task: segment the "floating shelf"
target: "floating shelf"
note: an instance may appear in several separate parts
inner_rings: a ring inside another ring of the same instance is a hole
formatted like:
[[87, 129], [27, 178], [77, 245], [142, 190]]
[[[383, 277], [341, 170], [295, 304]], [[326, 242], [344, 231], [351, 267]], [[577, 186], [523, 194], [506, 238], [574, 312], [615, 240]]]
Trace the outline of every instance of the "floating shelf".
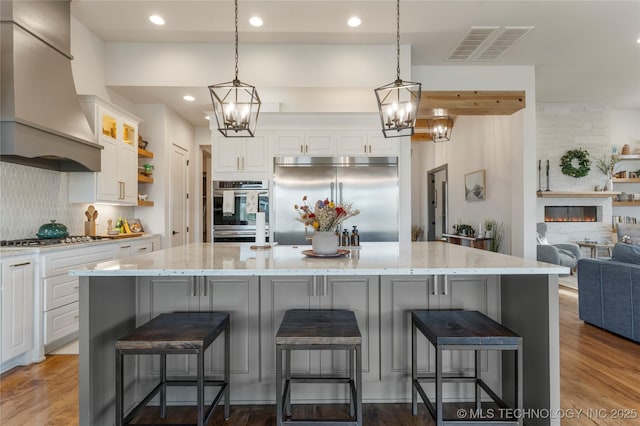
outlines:
[[640, 183], [640, 178], [613, 178], [613, 182], [616, 183]]
[[538, 197], [547, 198], [610, 198], [615, 195], [618, 195], [622, 192], [618, 191], [538, 191], [537, 194]]
[[152, 207], [154, 206], [154, 202], [152, 201], [138, 200], [138, 206], [145, 206]]
[[614, 159], [621, 160], [640, 160], [640, 154], [627, 154], [625, 155], [612, 155], [613, 160]]
[[153, 183], [154, 181], [152, 177], [147, 176], [140, 174], [138, 174], [138, 182], [143, 183]]
[[138, 156], [144, 158], [153, 158], [154, 156], [155, 155], [151, 152], [141, 148], [138, 148]]

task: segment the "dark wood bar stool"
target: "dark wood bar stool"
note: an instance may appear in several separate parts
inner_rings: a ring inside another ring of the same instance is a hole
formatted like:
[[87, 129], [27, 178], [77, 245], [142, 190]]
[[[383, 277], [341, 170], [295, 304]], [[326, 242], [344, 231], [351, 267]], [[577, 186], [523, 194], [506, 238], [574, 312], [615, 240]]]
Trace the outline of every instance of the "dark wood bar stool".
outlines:
[[[289, 423], [301, 425], [328, 424], [333, 426], [344, 425], [362, 425], [362, 356], [361, 352], [362, 338], [354, 312], [345, 310], [290, 310], [286, 312], [275, 338], [276, 350], [276, 388], [277, 410], [276, 418], [278, 426]], [[291, 417], [291, 383], [344, 383], [349, 385], [350, 401], [350, 416], [356, 419], [342, 420], [284, 419], [285, 415]], [[291, 350], [335, 350], [348, 350], [349, 368], [348, 377], [311, 377], [307, 376], [293, 377], [291, 373]], [[284, 373], [282, 359], [283, 351], [285, 355], [285, 368]], [[354, 357], [355, 359], [355, 379], [354, 376]]]
[[[417, 393], [419, 393], [427, 408], [438, 426], [449, 424], [480, 423], [484, 425], [522, 425], [522, 418], [499, 416], [500, 410], [493, 410], [490, 417], [485, 414], [488, 410], [482, 411], [481, 398], [483, 389], [500, 409], [512, 409], [504, 412], [510, 414], [519, 413], [523, 407], [522, 388], [523, 390], [522, 338], [500, 324], [477, 311], [449, 310], [422, 310], [412, 312], [412, 414], [417, 415]], [[480, 364], [480, 350], [515, 351], [515, 393], [513, 398], [515, 406], [510, 407], [481, 379]], [[466, 418], [445, 419], [443, 413], [443, 386], [446, 382], [475, 384], [475, 414]], [[473, 350], [475, 354], [474, 376], [468, 376], [452, 374], [443, 374], [442, 350]], [[417, 376], [417, 331], [421, 332], [435, 348], [435, 375]], [[420, 381], [435, 383], [435, 406], [427, 396]], [[478, 415], [484, 417], [479, 420]]]
[[[166, 386], [197, 386], [197, 425], [202, 426], [207, 422], [224, 395], [224, 417], [228, 420], [230, 407], [229, 394], [230, 364], [230, 314], [225, 312], [195, 312], [193, 313], [172, 313], [162, 314], [136, 329], [126, 336], [116, 341], [116, 426], [127, 425], [142, 408], [146, 406], [156, 394], [160, 393], [160, 417], [164, 419], [166, 415]], [[141, 354], [160, 354], [160, 383], [139, 403], [125, 416], [124, 409], [124, 386], [123, 367], [124, 355], [138, 355]], [[166, 373], [166, 358], [167, 354], [197, 354], [197, 374], [195, 379], [169, 380]], [[204, 372], [204, 355], [206, 350], [223, 331], [224, 333], [224, 380], [215, 380], [206, 378]], [[215, 386], [221, 387], [205, 414], [204, 410], [204, 386]]]

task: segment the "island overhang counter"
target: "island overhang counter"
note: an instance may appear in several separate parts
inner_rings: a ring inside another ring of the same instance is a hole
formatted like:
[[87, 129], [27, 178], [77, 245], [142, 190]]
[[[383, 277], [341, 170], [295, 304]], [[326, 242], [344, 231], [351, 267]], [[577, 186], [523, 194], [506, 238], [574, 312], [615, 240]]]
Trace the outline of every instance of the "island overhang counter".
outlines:
[[[409, 311], [417, 309], [462, 309], [479, 310], [522, 336], [524, 343], [524, 405], [533, 415], [525, 419], [527, 424], [561, 424], [553, 414], [559, 410], [559, 325], [557, 275], [569, 273], [568, 268], [441, 242], [416, 242], [412, 243], [366, 243], [342, 257], [314, 258], [301, 254], [308, 246], [275, 246], [267, 250], [252, 250], [249, 244], [190, 244], [99, 264], [93, 268], [74, 270], [71, 274], [80, 276], [80, 425], [110, 425], [114, 423], [115, 340], [163, 311], [226, 310], [232, 314], [232, 404], [275, 403], [275, 355], [273, 336], [285, 310], [295, 308], [351, 309], [355, 311], [363, 336], [363, 358], [364, 402], [405, 402], [410, 400], [410, 342]], [[341, 372], [344, 366], [344, 356], [311, 351], [293, 355], [293, 369], [304, 374], [323, 375]], [[500, 355], [484, 354], [482, 366], [483, 375], [509, 398], [509, 389], [513, 389], [509, 356], [501, 363]], [[141, 360], [128, 367], [129, 382], [128, 403], [133, 404], [145, 391], [156, 368], [152, 361]], [[343, 389], [323, 388], [319, 391], [306, 389], [296, 393], [302, 401], [330, 402], [343, 400]], [[193, 366], [188, 358], [172, 360], [172, 370], [179, 374], [189, 374]], [[424, 341], [419, 348], [425, 359], [419, 367], [427, 373], [432, 371], [433, 357]], [[219, 370], [220, 352], [214, 347], [208, 361], [208, 372], [213, 375]], [[469, 357], [449, 359], [449, 369], [469, 370]], [[457, 399], [464, 390], [454, 389], [445, 394], [451, 402]], [[182, 403], [188, 394], [182, 390], [175, 403]]]

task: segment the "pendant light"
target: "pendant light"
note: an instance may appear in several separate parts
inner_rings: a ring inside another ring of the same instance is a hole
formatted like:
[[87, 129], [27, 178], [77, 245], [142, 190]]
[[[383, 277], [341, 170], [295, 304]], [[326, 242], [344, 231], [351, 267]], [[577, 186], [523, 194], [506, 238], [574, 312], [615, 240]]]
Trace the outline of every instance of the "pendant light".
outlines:
[[433, 143], [449, 141], [451, 137], [452, 128], [454, 123], [452, 117], [447, 115], [439, 115], [431, 118], [426, 119], [427, 124], [431, 137]]
[[394, 82], [376, 89], [375, 90], [382, 126], [383, 133], [386, 138], [406, 136], [410, 136], [414, 134], [415, 123], [421, 96], [421, 83], [405, 81], [401, 80], [400, 75], [400, 7], [399, 0], [396, 0], [397, 28], [397, 77]]
[[216, 119], [219, 131], [226, 137], [254, 137], [257, 120], [261, 104], [258, 94], [255, 87], [242, 82], [238, 78], [238, 1], [235, 0], [235, 77], [233, 81], [208, 86], [212, 100]]

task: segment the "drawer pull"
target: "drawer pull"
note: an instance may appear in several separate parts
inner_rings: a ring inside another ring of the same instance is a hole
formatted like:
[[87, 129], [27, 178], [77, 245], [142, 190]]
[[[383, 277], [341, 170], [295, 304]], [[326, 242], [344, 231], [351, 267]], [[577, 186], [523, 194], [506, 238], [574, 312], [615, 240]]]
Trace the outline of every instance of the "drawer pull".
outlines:
[[17, 267], [29, 265], [32, 263], [30, 262], [25, 262], [21, 263], [10, 265], [10, 267]]
[[147, 250], [147, 247], [142, 247], [137, 250], [141, 251]]
[[127, 246], [122, 246], [119, 248], [124, 249], [129, 248], [132, 246], [130, 245], [125, 245]]
[[79, 319], [79, 315], [74, 315], [74, 319], [77, 320]]
[[74, 290], [78, 290], [79, 288], [79, 286], [74, 286]]

